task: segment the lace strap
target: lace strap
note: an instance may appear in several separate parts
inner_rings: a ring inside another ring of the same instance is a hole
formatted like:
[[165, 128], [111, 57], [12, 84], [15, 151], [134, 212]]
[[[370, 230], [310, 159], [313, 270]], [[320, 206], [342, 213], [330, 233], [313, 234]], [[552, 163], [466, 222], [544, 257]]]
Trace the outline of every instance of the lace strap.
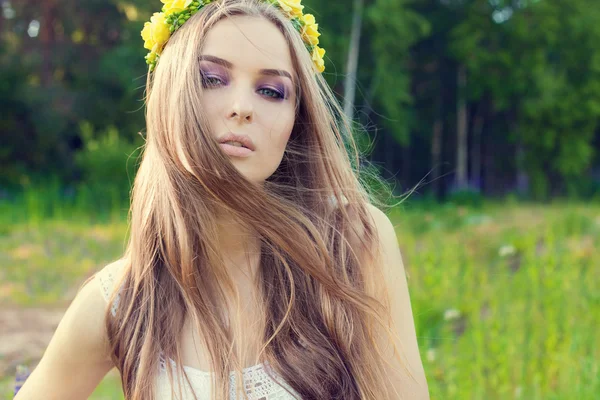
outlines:
[[[334, 194], [329, 197], [329, 202], [332, 207], [334, 208], [338, 208], [338, 202]], [[344, 205], [348, 204], [348, 201], [346, 197], [342, 195], [342, 204]]]
[[[106, 301], [108, 303], [112, 294], [115, 289], [115, 284], [117, 280], [120, 276], [121, 268], [120, 262], [115, 262], [110, 264], [109, 264], [99, 271], [96, 276], [99, 281], [102, 294]], [[116, 312], [119, 302], [120, 298], [120, 294], [118, 292], [111, 306], [111, 314], [116, 317]]]

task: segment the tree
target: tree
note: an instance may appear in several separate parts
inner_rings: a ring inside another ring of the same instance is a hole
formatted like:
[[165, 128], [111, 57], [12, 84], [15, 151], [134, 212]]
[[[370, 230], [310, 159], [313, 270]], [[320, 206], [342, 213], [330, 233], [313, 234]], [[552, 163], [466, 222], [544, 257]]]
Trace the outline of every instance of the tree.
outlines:
[[600, 97], [598, 68], [600, 53], [595, 44], [599, 38], [600, 15], [590, 0], [577, 0], [566, 4], [554, 2], [521, 2], [519, 7], [492, 5], [484, 0], [471, 2], [466, 8], [466, 17], [453, 33], [452, 51], [455, 57], [465, 63], [476, 96], [484, 92], [490, 93], [497, 117], [501, 112], [508, 117], [512, 141], [516, 143], [515, 152], [516, 165], [521, 182], [527, 169], [536, 196], [544, 197], [550, 192], [549, 177], [557, 174], [566, 183], [589, 168], [593, 153], [591, 143], [599, 119], [598, 106]]

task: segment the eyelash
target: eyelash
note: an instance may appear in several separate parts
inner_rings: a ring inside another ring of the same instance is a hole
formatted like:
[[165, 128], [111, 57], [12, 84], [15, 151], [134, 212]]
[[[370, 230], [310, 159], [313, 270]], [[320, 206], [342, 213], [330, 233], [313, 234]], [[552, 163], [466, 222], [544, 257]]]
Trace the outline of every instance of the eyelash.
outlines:
[[[210, 82], [213, 79], [217, 79], [221, 84], [225, 84], [220, 78], [213, 76], [207, 76], [203, 75], [202, 78], [203, 88], [211, 88], [218, 87], [219, 83], [215, 84]], [[271, 88], [262, 88], [258, 91], [269, 91], [275, 94], [275, 96], [269, 95], [265, 95], [266, 97], [277, 100], [282, 100], [286, 98], [285, 94], [278, 90]]]
[[216, 79], [223, 83], [221, 79], [217, 77], [211, 76], [204, 76], [203, 74], [202, 78], [202, 82], [204, 87], [206, 88], [216, 86], [218, 86], [214, 84], [210, 84], [209, 81], [212, 79]]
[[279, 99], [281, 100], [285, 98], [285, 95], [279, 91], [271, 88], [262, 88], [258, 90], [261, 91], [269, 91], [275, 94], [276, 95], [275, 97], [273, 96], [267, 95], [267, 97], [270, 97], [275, 99]]

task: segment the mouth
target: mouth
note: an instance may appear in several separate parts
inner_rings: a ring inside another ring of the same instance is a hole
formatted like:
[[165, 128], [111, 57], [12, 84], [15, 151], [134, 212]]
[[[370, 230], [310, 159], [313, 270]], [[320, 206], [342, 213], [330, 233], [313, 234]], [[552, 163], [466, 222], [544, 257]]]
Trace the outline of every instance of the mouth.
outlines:
[[252, 140], [249, 136], [245, 135], [238, 135], [233, 133], [229, 133], [218, 139], [219, 145], [224, 152], [225, 153], [230, 156], [243, 158], [251, 156], [256, 149], [254, 144]]
[[228, 133], [217, 140], [221, 145], [225, 145], [229, 147], [244, 149], [251, 151], [255, 151], [256, 149], [254, 144], [252, 140], [249, 136], [245, 135], [239, 135], [232, 133]]

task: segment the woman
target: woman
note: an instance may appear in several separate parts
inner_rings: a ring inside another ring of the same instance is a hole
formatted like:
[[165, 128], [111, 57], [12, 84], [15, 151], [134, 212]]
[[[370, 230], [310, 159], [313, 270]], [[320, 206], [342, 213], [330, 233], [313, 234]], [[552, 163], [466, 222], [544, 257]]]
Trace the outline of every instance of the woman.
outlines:
[[318, 27], [311, 15], [303, 13], [299, 0], [221, 0], [210, 2], [163, 0], [164, 8], [142, 30], [150, 71], [147, 83], [147, 139], [132, 195], [130, 240], [123, 258], [107, 266], [83, 286], [61, 322], [41, 362], [18, 394], [17, 399], [85, 399], [113, 366], [120, 371], [126, 399], [178, 398], [193, 399], [428, 399], [427, 386], [419, 354], [405, 275], [393, 227], [386, 215], [371, 205], [345, 148], [346, 141], [357, 154], [337, 102], [320, 74], [323, 69]]

